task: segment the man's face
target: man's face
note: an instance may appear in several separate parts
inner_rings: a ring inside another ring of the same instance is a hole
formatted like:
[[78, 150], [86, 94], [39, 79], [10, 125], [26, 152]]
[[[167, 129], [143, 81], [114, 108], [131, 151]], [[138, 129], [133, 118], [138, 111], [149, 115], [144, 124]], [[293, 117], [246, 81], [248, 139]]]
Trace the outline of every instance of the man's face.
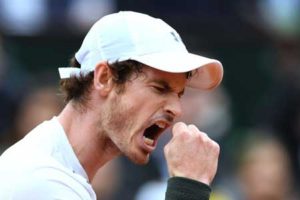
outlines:
[[119, 150], [134, 162], [140, 164], [148, 163], [149, 155], [155, 148], [158, 138], [164, 130], [168, 128], [173, 121], [173, 119], [181, 114], [181, 107], [180, 98], [183, 94], [186, 83], [186, 73], [171, 73], [165, 72], [148, 67], [144, 67], [142, 73], [126, 82], [124, 91], [120, 93], [117, 92], [117, 88], [115, 88], [108, 97], [108, 105], [105, 110], [101, 115], [104, 116], [99, 122], [107, 135]]

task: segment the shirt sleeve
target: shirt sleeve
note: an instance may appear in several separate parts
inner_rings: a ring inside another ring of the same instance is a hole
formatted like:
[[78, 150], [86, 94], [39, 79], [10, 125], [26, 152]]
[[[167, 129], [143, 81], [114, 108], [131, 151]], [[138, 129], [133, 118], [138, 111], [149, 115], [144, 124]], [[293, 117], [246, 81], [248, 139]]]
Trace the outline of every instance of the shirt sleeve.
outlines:
[[209, 200], [210, 195], [211, 191], [211, 188], [207, 185], [198, 181], [182, 177], [171, 177], [168, 181], [167, 189], [166, 193], [165, 200]]

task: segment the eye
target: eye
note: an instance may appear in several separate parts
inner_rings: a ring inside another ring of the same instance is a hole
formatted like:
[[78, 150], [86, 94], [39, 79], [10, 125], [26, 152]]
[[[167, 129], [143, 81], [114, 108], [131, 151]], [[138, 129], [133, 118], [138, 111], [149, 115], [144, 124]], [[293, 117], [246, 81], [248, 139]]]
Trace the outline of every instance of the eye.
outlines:
[[152, 86], [152, 88], [156, 91], [154, 92], [162, 93], [166, 93], [167, 91], [168, 90], [164, 87], [160, 86]]
[[154, 86], [153, 86], [156, 90], [160, 92], [164, 92], [166, 89], [164, 87]]
[[178, 95], [179, 99], [181, 99], [183, 95], [183, 93], [179, 93]]

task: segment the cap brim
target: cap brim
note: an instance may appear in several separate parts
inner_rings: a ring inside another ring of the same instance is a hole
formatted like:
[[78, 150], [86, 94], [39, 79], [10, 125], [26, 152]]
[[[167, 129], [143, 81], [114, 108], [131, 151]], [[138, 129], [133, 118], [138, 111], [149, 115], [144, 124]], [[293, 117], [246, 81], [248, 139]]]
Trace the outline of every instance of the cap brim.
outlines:
[[191, 53], [179, 52], [171, 53], [157, 53], [145, 55], [144, 56], [132, 57], [129, 59], [135, 60], [144, 64], [163, 71], [174, 73], [182, 73], [186, 72], [193, 71], [193, 75], [186, 85], [194, 88], [205, 89], [213, 89], [219, 85], [223, 77], [223, 69], [222, 65], [218, 60], [212, 59], [194, 54]]

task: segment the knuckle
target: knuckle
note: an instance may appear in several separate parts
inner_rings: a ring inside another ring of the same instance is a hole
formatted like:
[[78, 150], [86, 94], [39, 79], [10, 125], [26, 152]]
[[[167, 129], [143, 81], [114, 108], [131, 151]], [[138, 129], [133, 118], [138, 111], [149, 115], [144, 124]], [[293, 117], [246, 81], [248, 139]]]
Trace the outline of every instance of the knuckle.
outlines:
[[179, 132], [181, 133], [179, 134], [186, 135], [190, 134], [190, 131], [186, 129], [185, 129]]
[[215, 153], [219, 154], [220, 152], [220, 146], [217, 142], [213, 141], [212, 140], [212, 145]]
[[189, 134], [190, 130], [187, 127], [183, 122], [179, 122], [174, 125], [172, 130], [174, 134], [172, 134], [176, 137], [182, 137], [182, 135], [186, 135]]
[[197, 133], [196, 136], [198, 138], [205, 143], [209, 143], [210, 140], [206, 133], [199, 131], [198, 135]]
[[169, 150], [170, 149], [164, 149], [164, 155], [167, 160], [169, 156], [170, 155]]
[[164, 152], [166, 155], [169, 151], [169, 145], [166, 145], [164, 148]]
[[181, 139], [183, 139], [188, 138], [190, 134], [189, 130], [185, 129], [178, 131], [177, 136], [178, 137]]
[[197, 127], [193, 124], [189, 124], [187, 127], [191, 130], [199, 132], [197, 131], [199, 131]]
[[173, 129], [174, 131], [177, 130], [185, 129], [186, 128], [186, 124], [182, 122], [178, 122], [174, 124]]
[[200, 131], [198, 131], [199, 134], [197, 135], [201, 135], [204, 139], [209, 139], [208, 135], [204, 132]]

